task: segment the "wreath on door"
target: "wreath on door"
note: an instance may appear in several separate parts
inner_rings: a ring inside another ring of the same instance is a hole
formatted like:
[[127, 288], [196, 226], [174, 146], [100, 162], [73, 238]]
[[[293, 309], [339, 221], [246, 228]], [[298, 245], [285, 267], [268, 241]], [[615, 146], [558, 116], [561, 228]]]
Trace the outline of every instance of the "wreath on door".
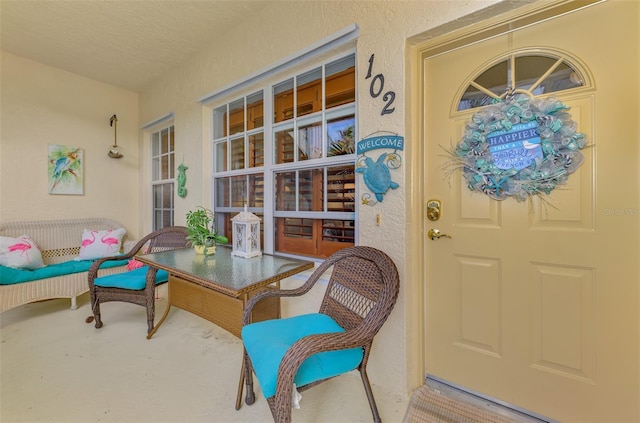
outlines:
[[587, 143], [585, 135], [576, 131], [577, 126], [567, 111], [569, 107], [554, 98], [532, 99], [526, 95], [508, 95], [475, 113], [467, 124], [462, 139], [451, 152], [453, 169], [461, 168], [470, 190], [482, 192], [497, 201], [512, 197], [521, 202], [532, 196], [551, 193], [558, 185], [566, 184], [569, 175], [579, 168], [583, 161], [581, 150]]

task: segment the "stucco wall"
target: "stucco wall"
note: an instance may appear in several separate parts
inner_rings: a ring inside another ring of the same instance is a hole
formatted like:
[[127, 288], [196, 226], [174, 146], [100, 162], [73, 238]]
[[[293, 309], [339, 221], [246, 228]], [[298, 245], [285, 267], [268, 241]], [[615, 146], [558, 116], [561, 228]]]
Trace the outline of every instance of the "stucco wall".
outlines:
[[[139, 209], [138, 94], [85, 78], [2, 51], [1, 95], [0, 170], [0, 220], [5, 221], [103, 217], [112, 218], [124, 224], [130, 237], [137, 238]], [[84, 157], [84, 195], [52, 195], [48, 193], [47, 173], [48, 143], [82, 148]], [[116, 161], [108, 157], [107, 152], [114, 141], [114, 128], [110, 127], [109, 120], [114, 113], [118, 116], [118, 144], [125, 148], [125, 157]]]
[[[180, 224], [186, 210], [200, 204], [210, 204], [211, 193], [208, 134], [210, 124], [206, 109], [197, 100], [201, 96], [226, 86], [269, 66], [355, 23], [360, 28], [357, 43], [359, 138], [378, 131], [386, 131], [405, 136], [404, 91], [412, 89], [405, 82], [405, 43], [408, 38], [492, 4], [498, 1], [447, 1], [326, 1], [273, 2], [258, 16], [251, 16], [224, 36], [212, 41], [210, 45], [181, 67], [166, 75], [140, 97], [141, 122], [149, 122], [170, 112], [175, 112], [176, 156], [188, 165], [189, 196], [176, 202], [176, 221]], [[360, 206], [358, 210], [360, 244], [378, 247], [388, 253], [397, 264], [401, 277], [401, 293], [396, 308], [374, 344], [369, 370], [372, 383], [404, 396], [419, 383], [424, 375], [417, 374], [416, 358], [421, 347], [415, 344], [415, 338], [407, 336], [412, 317], [405, 305], [414, 285], [422, 282], [406, 280], [407, 254], [405, 247], [407, 237], [416, 236], [405, 231], [405, 204], [410, 180], [404, 165], [393, 173], [393, 179], [401, 185], [374, 207]], [[369, 94], [369, 80], [365, 80], [371, 54], [375, 54], [373, 74], [384, 74], [385, 92], [392, 89], [396, 94], [394, 113], [381, 116], [382, 96], [373, 100]], [[414, 140], [407, 139], [403, 156], [411, 155], [411, 144]], [[147, 209], [149, 204], [142, 204], [141, 209]]]
[[[51, 219], [96, 216], [106, 216], [123, 222], [131, 235], [136, 238], [150, 230], [150, 196], [145, 195], [149, 182], [148, 138], [140, 126], [171, 112], [175, 113], [176, 159], [188, 165], [188, 196], [183, 199], [176, 197], [176, 224], [184, 223], [184, 213], [198, 204], [210, 204], [209, 124], [208, 110], [197, 99], [267, 67], [353, 24], [360, 28], [357, 40], [359, 138], [382, 130], [406, 136], [405, 93], [411, 91], [405, 67], [407, 39], [491, 5], [499, 0], [403, 1], [274, 1], [258, 15], [251, 16], [179, 67], [168, 73], [140, 95], [37, 63], [2, 51], [1, 95], [2, 121], [0, 136], [0, 220]], [[359, 243], [383, 249], [395, 260], [401, 276], [401, 293], [396, 308], [374, 344], [369, 370], [372, 383], [404, 396], [421, 381], [418, 338], [410, 335], [414, 317], [409, 303], [419, 303], [412, 295], [420, 281], [406, 279], [411, 251], [406, 250], [407, 241], [420, 235], [407, 232], [407, 203], [411, 188], [406, 164], [415, 140], [406, 139], [402, 167], [394, 171], [393, 179], [401, 185], [374, 207], [358, 206]], [[83, 196], [49, 195], [47, 188], [47, 147], [49, 143], [81, 147], [84, 151], [85, 186]], [[365, 77], [372, 53], [375, 57], [373, 74], [384, 74], [385, 91], [395, 91], [394, 113], [381, 116], [382, 99], [369, 96], [369, 81]], [[118, 114], [118, 144], [125, 147], [125, 159], [109, 159], [105, 153], [113, 141], [113, 128], [109, 126], [109, 116]], [[365, 189], [358, 177], [359, 188]]]

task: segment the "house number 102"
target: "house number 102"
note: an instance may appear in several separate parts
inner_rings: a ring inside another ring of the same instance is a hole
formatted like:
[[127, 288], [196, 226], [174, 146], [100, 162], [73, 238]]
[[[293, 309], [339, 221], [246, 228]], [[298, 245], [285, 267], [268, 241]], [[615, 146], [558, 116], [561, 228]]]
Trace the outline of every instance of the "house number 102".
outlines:
[[[384, 90], [384, 76], [380, 73], [375, 75], [371, 81], [369, 89], [372, 98], [377, 98]], [[395, 107], [391, 107], [395, 99], [395, 91], [386, 91], [383, 96], [383, 101], [386, 102], [381, 112], [381, 115], [389, 114], [395, 112]], [[369, 65], [367, 75], [365, 79], [371, 78], [374, 59], [374, 54], [372, 54], [369, 59]]]

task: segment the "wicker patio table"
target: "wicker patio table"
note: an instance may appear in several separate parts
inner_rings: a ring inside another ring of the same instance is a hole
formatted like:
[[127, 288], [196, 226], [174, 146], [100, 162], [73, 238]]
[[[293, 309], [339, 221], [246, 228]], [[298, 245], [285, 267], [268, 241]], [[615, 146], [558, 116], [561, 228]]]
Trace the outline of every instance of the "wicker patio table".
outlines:
[[[215, 254], [209, 256], [197, 255], [192, 247], [138, 256], [139, 261], [156, 268], [165, 270], [169, 273], [167, 306], [163, 316], [146, 338], [150, 339], [167, 317], [172, 306], [188, 311], [216, 324], [239, 337], [242, 326], [242, 316], [245, 304], [252, 295], [265, 289], [280, 289], [280, 280], [314, 267], [314, 262], [267, 254], [250, 258], [237, 257], [231, 254], [231, 248], [218, 246]], [[280, 317], [280, 303], [278, 298], [262, 300], [253, 313], [253, 322]]]

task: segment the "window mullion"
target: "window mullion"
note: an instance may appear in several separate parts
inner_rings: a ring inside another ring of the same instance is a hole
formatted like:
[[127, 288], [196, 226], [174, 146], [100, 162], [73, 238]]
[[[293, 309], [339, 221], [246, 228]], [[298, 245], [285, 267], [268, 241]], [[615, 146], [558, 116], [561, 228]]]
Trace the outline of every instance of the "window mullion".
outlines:
[[274, 239], [275, 227], [274, 212], [275, 206], [274, 202], [275, 196], [274, 188], [275, 180], [275, 176], [273, 172], [274, 154], [275, 144], [273, 138], [273, 118], [274, 114], [273, 99], [273, 84], [265, 88], [264, 92], [270, 95], [264, 95], [264, 166], [263, 177], [264, 175], [263, 208], [263, 248], [265, 253], [270, 254], [274, 254]]
[[323, 196], [322, 201], [323, 199], [322, 211], [325, 212], [328, 210], [328, 186], [329, 184], [327, 168], [326, 166], [324, 169], [323, 167], [323, 185], [322, 183]]

